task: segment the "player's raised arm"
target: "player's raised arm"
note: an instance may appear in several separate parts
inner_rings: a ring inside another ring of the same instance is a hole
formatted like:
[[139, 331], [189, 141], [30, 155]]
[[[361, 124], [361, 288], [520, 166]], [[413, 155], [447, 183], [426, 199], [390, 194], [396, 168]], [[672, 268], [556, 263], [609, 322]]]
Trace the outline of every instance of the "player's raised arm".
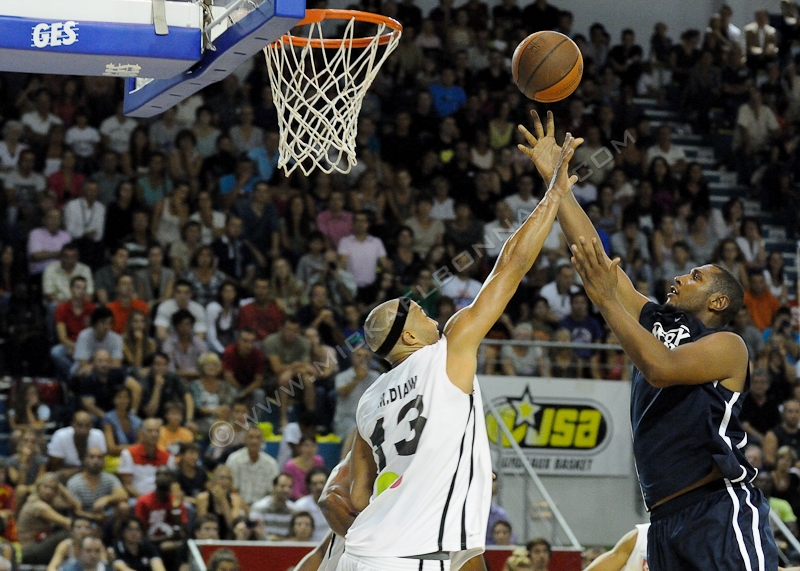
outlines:
[[[519, 129], [525, 136], [530, 147], [518, 144], [518, 148], [530, 158], [545, 181], [550, 180], [558, 160], [560, 149], [556, 142], [553, 114], [548, 110], [546, 134], [536, 110], [531, 111], [536, 135], [531, 134], [524, 126], [520, 125]], [[558, 219], [569, 244], [577, 244], [579, 236], [583, 236], [588, 240], [599, 237], [592, 223], [572, 193], [568, 192], [561, 201], [558, 213]], [[622, 269], [618, 269], [619, 281], [617, 295], [626, 310], [637, 319], [643, 306], [647, 303], [648, 299], [636, 290], [628, 277]], [[583, 141], [582, 137], [574, 140], [571, 146], [576, 149]], [[606, 255], [606, 263], [610, 265], [611, 261]]]
[[[732, 391], [741, 392], [744, 386], [748, 362], [748, 353], [742, 338], [732, 332], [720, 331], [671, 349], [644, 328], [639, 321], [628, 313], [615, 293], [618, 283], [618, 257], [608, 265], [600, 242], [596, 238], [590, 241], [580, 236], [578, 243], [571, 246], [573, 255], [572, 260], [584, 283], [587, 294], [597, 306], [628, 356], [650, 384], [659, 388], [677, 385], [690, 385], [718, 381]], [[731, 301], [724, 293], [713, 295], [708, 304], [716, 311], [724, 311]], [[705, 266], [692, 271], [692, 280], [714, 280], [714, 266]], [[717, 358], [710, 359], [709, 354]]]
[[448, 341], [447, 373], [451, 381], [466, 393], [471, 393], [474, 376], [477, 368], [477, 349], [482, 340], [502, 314], [522, 279], [531, 268], [539, 253], [555, 219], [562, 196], [569, 191], [571, 181], [568, 174], [568, 166], [574, 150], [570, 144], [573, 138], [568, 134], [564, 147], [559, 154], [547, 191], [543, 199], [522, 225], [505, 243], [493, 269], [472, 304], [456, 313], [445, 325], [444, 333]]

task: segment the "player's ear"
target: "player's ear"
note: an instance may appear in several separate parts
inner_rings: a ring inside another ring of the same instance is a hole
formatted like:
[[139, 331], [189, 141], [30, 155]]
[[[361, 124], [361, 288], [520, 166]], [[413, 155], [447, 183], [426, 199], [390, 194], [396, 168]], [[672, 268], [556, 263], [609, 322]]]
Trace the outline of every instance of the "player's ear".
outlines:
[[722, 293], [718, 293], [709, 298], [709, 310], [716, 312], [722, 312], [726, 310], [730, 304], [730, 300], [728, 296]]
[[417, 343], [417, 339], [414, 333], [408, 329], [404, 329], [401, 335], [401, 340], [405, 345], [412, 346]]

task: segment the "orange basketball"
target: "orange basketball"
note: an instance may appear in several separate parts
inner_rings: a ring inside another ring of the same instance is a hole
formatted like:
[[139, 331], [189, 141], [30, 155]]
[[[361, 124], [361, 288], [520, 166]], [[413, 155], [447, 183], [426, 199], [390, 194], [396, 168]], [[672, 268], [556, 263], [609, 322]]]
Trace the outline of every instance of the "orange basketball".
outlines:
[[564, 99], [574, 92], [580, 82], [583, 71], [583, 60], [579, 48], [568, 36], [553, 31], [541, 31], [531, 35], [521, 42], [515, 50], [512, 60], [512, 70], [513, 80], [521, 91], [529, 98], [542, 103], [550, 103]]

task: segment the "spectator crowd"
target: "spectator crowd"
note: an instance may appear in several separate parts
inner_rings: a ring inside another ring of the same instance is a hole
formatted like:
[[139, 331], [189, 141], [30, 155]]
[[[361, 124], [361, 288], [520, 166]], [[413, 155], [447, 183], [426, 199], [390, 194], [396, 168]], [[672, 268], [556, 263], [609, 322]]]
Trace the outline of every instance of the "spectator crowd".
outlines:
[[[800, 364], [795, 288], [786, 275], [782, 253], [768, 250], [760, 223], [768, 215], [793, 238], [800, 228], [796, 180], [800, 173], [799, 6], [784, 0], [773, 15], [761, 10], [740, 30], [728, 5], [673, 41], [666, 24], [658, 23], [644, 49], [629, 28], [615, 42], [600, 22], [585, 31], [573, 29], [573, 15], [541, 0], [520, 7], [512, 0], [489, 7], [482, 0], [442, 1], [425, 16], [412, 0], [363, 0], [359, 8], [397, 18], [404, 26], [402, 39], [366, 96], [358, 124], [358, 164], [348, 175], [285, 175], [277, 167], [279, 134], [265, 62], [260, 55], [228, 77], [148, 122], [123, 115], [119, 79], [0, 73], [0, 371], [9, 376], [57, 379], [14, 382], [9, 404], [12, 452], [0, 473], [0, 515], [6, 540], [19, 542], [22, 561], [62, 569], [178, 569], [187, 564], [186, 538], [318, 540], [328, 530], [317, 503], [328, 474], [314, 438], [332, 432], [348, 446], [354, 432], [356, 404], [383, 366], [363, 345], [362, 317], [383, 300], [407, 294], [442, 326], [453, 313], [471, 303], [505, 242], [540, 201], [545, 188], [529, 159], [515, 148], [524, 140], [515, 127], [545, 108], [525, 99], [511, 81], [510, 58], [519, 41], [535, 31], [556, 30], [572, 37], [584, 55], [584, 77], [574, 96], [552, 106], [558, 132], [586, 138], [574, 157], [575, 191], [610, 254], [619, 257], [639, 292], [663, 300], [673, 277], [709, 261], [731, 270], [746, 288], [745, 306], [729, 327], [746, 340], [753, 366], [752, 387], [743, 408], [752, 462], [768, 470], [765, 482], [788, 524], [800, 510]], [[630, 364], [590, 304], [569, 262], [565, 240], [556, 222], [540, 256], [480, 352], [481, 373], [618, 380], [630, 378]], [[716, 147], [719, 166], [734, 171], [759, 211], [745, 213], [745, 200], [736, 196], [714, 209], [704, 168], [672, 140], [675, 123], [650, 121], [637, 96], [654, 100]], [[546, 568], [550, 546], [538, 539], [507, 562], [508, 571]], [[488, 540], [503, 546], [516, 541], [503, 510], [494, 505]], [[283, 438], [277, 459], [267, 455], [258, 421], [270, 421]]]

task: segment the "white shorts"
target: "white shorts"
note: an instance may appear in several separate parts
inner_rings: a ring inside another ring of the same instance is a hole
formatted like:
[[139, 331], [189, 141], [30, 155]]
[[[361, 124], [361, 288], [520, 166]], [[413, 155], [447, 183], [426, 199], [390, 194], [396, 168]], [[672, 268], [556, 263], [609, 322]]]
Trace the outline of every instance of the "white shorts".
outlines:
[[442, 561], [438, 560], [421, 560], [405, 558], [381, 557], [359, 557], [353, 556], [345, 552], [340, 558], [337, 571], [450, 571], [450, 561], [446, 560]]

